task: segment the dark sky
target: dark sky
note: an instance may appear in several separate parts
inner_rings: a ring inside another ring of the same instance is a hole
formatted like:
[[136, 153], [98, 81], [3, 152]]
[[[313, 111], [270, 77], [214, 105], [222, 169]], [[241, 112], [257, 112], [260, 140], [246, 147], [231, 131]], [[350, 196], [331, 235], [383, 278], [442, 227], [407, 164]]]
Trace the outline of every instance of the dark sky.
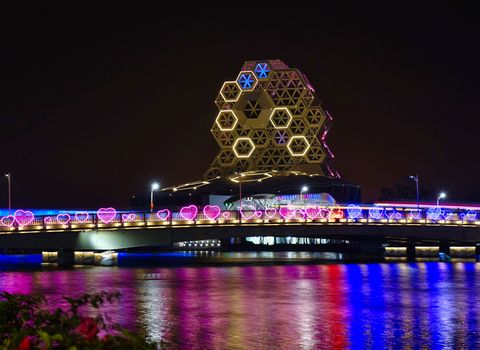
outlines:
[[[344, 1], [340, 6], [320, 4], [317, 9], [306, 6], [263, 8], [253, 2], [237, 3], [238, 8], [189, 8], [184, 2], [181, 8], [120, 7], [116, 4], [101, 8], [47, 7], [43, 1], [40, 7], [2, 8], [0, 43], [0, 136], [1, 152], [0, 172], [13, 172], [13, 198], [15, 207], [94, 207], [102, 205], [126, 206], [131, 195], [148, 191], [153, 179], [169, 186], [200, 178], [219, 149], [209, 131], [216, 114], [214, 100], [223, 81], [234, 79], [245, 60], [278, 58], [306, 74], [326, 107], [335, 119], [327, 140], [336, 157], [335, 166], [345, 179], [363, 186], [364, 200], [377, 199], [381, 187], [391, 186], [402, 176], [418, 172], [423, 185], [435, 191], [446, 190], [451, 200], [467, 200], [480, 189], [478, 157], [479, 147], [479, 13], [472, 7], [436, 2], [430, 7], [401, 1], [396, 7], [356, 5], [350, 8]], [[7, 206], [6, 180], [0, 180], [0, 206]]]

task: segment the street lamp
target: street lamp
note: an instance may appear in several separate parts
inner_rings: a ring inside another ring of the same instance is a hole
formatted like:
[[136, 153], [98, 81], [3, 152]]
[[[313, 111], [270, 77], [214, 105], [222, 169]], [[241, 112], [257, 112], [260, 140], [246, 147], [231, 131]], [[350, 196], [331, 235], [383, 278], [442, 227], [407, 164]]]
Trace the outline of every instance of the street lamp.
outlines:
[[416, 196], [417, 206], [417, 210], [419, 210], [419, 178], [418, 174], [416, 175], [411, 175], [408, 177], [414, 181], [415, 181], [416, 185]]
[[437, 206], [438, 208], [439, 204], [440, 199], [442, 199], [446, 198], [446, 194], [443, 192], [442, 192], [438, 194], [437, 199]]
[[301, 188], [301, 192], [300, 190], [301, 196], [301, 200], [303, 206], [304, 203], [304, 193], [308, 192], [308, 186], [304, 185]]
[[9, 213], [10, 215], [11, 209], [11, 173], [8, 173], [4, 175], [6, 176], [8, 183], [8, 207]]
[[153, 212], [154, 206], [153, 194], [156, 189], [157, 191], [160, 187], [158, 183], [153, 183], [151, 186], [150, 206], [151, 212]]

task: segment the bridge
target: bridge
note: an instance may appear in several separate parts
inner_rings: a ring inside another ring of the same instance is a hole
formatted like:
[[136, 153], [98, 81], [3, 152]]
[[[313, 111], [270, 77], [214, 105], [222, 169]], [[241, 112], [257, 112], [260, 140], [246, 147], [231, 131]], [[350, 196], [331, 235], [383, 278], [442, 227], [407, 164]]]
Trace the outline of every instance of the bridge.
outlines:
[[101, 208], [96, 211], [75, 211], [49, 215], [37, 216], [30, 210], [19, 210], [0, 219], [0, 248], [13, 250], [25, 249], [40, 251], [70, 250], [75, 251], [100, 251], [147, 247], [171, 247], [177, 242], [253, 237], [251, 236], [321, 238], [351, 241], [375, 242], [381, 244], [396, 246], [421, 245], [432, 246], [438, 245], [475, 246], [480, 240], [480, 223], [476, 207], [395, 205], [383, 206], [376, 205], [364, 206], [350, 204], [346, 206], [320, 207], [309, 206], [301, 207], [288, 207], [235, 210], [223, 210], [214, 204], [200, 208], [194, 205], [185, 206], [174, 213], [165, 208], [154, 212], [118, 212], [113, 208]]
[[[0, 248], [7, 250], [66, 251], [98, 251], [150, 247], [171, 247], [180, 242], [238, 239], [257, 237], [319, 239], [353, 241], [380, 246], [403, 246], [408, 250], [419, 246], [468, 246], [476, 251], [480, 236], [480, 206], [435, 205], [431, 203], [379, 203], [372, 205], [345, 204], [360, 201], [360, 187], [344, 181], [332, 165], [333, 155], [325, 140], [333, 120], [332, 116], [322, 105], [313, 87], [304, 74], [279, 60], [246, 61], [238, 75], [223, 83], [215, 100], [218, 110], [210, 131], [221, 149], [201, 180], [160, 190], [157, 197], [163, 208], [154, 212], [118, 211], [111, 207], [90, 211], [61, 211], [54, 215], [37, 215], [31, 210], [19, 209], [0, 217]], [[141, 201], [131, 206], [146, 208], [147, 201]]]

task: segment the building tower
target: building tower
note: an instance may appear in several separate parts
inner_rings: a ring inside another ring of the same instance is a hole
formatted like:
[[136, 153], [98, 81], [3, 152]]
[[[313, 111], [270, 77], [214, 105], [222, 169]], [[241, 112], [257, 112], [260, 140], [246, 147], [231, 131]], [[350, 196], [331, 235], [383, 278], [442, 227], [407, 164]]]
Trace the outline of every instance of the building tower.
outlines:
[[330, 161], [333, 157], [325, 141], [332, 119], [317, 97], [314, 89], [304, 74], [297, 69], [289, 67], [280, 60], [246, 61], [235, 80], [224, 82], [215, 101], [219, 111], [210, 130], [220, 147], [220, 151], [203, 177], [209, 179], [219, 176], [226, 176], [240, 172], [280, 172], [297, 171], [308, 174], [316, 174], [339, 179], [338, 173], [331, 168]]

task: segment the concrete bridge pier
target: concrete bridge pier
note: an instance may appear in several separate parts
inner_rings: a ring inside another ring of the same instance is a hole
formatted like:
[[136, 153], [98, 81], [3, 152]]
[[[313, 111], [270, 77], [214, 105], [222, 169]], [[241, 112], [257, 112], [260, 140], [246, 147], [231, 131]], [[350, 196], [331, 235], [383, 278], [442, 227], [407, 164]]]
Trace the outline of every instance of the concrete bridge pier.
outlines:
[[440, 242], [439, 247], [439, 256], [444, 255], [448, 260], [450, 257], [450, 244], [446, 242]]
[[416, 244], [414, 240], [408, 239], [407, 242], [406, 251], [406, 255], [408, 259], [414, 259], [416, 255]]
[[73, 266], [75, 263], [75, 254], [74, 250], [62, 249], [57, 252], [57, 264], [60, 266]]

